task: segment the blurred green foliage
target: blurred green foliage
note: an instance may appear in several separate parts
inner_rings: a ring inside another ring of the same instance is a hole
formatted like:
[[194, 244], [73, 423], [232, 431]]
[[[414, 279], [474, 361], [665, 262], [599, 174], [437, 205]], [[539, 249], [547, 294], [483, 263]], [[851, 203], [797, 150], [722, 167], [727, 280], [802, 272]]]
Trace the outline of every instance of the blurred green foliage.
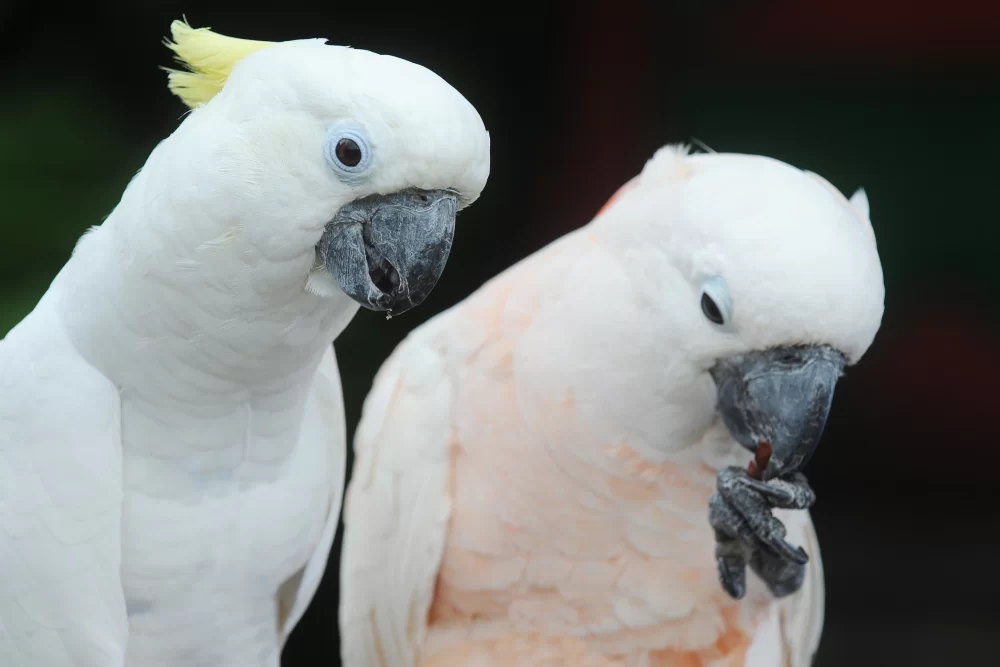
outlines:
[[77, 239], [88, 227], [98, 224], [111, 212], [132, 175], [143, 162], [145, 146], [129, 145], [116, 127], [111, 113], [88, 91], [36, 86], [14, 92], [18, 104], [0, 108], [0, 192], [5, 243], [0, 264], [0, 333], [4, 334], [29, 312], [71, 253]]

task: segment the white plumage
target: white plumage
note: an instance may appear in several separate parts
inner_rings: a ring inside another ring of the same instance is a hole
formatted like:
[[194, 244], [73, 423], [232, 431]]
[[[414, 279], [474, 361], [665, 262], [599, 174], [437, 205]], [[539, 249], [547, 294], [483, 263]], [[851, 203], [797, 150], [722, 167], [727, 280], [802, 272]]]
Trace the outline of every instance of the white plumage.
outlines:
[[[307, 40], [270, 45], [237, 63], [220, 93], [186, 118], [174, 134], [157, 146], [105, 223], [86, 234], [37, 307], [0, 344], [0, 664], [11, 667], [211, 666], [277, 667], [282, 644], [310, 601], [322, 576], [338, 519], [345, 466], [345, 432], [340, 380], [331, 344], [357, 311], [358, 303], [336, 289], [317, 260], [316, 244], [341, 206], [366, 196], [421, 188], [454, 191], [462, 206], [476, 200], [489, 174], [489, 138], [475, 109], [437, 74], [399, 59]], [[345, 122], [365, 133], [373, 158], [368, 172], [348, 178], [335, 172], [324, 153], [329, 129]]]
[[[811, 557], [801, 590], [778, 600], [752, 575], [743, 600], [732, 600], [720, 586], [707, 507], [720, 467], [747, 464], [752, 455], [734, 441], [716, 413], [716, 389], [708, 372], [718, 358], [784, 345], [830, 344], [854, 363], [865, 353], [880, 326], [884, 294], [881, 269], [863, 193], [849, 201], [822, 179], [766, 157], [738, 155], [692, 155], [668, 146], [589, 223], [508, 269], [464, 301], [413, 331], [383, 365], [367, 398], [356, 437], [354, 473], [346, 495], [340, 619], [344, 667], [657, 666], [808, 667], [818, 644], [823, 618], [823, 566], [808, 512], [775, 510], [793, 544], [804, 546]], [[722, 327], [709, 321], [698, 304], [707, 283], [731, 315]]]

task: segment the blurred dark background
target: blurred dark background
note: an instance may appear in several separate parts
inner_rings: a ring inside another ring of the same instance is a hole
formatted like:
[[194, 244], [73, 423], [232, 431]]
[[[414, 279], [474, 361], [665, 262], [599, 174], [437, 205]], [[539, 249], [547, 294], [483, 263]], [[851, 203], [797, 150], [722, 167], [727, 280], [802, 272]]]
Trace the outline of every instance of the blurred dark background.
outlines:
[[[1000, 462], [995, 425], [1000, 415], [997, 224], [1000, 141], [1000, 4], [968, 0], [928, 3], [900, 0], [749, 0], [490, 3], [338, 2], [286, 0], [263, 10], [243, 1], [107, 0], [61, 6], [52, 2], [2, 0], [0, 12], [0, 336], [31, 309], [87, 227], [102, 221], [155, 144], [174, 130], [184, 109], [168, 92], [161, 67], [172, 63], [161, 41], [175, 17], [240, 37], [270, 40], [316, 37], [414, 60], [441, 74], [477, 107], [492, 135], [492, 175], [482, 198], [460, 218], [455, 248], [443, 280], [422, 307], [392, 321], [363, 310], [337, 342], [351, 429], [377, 367], [407, 331], [463, 298], [508, 265], [582, 223], [664, 143], [698, 139], [719, 152], [760, 153], [818, 172], [848, 195], [865, 186], [884, 267], [887, 293], [884, 325], [867, 357], [843, 380], [823, 444], [808, 470], [819, 497], [814, 513], [826, 567], [827, 617], [816, 666], [872, 665], [1000, 664], [1000, 585], [996, 573]], [[285, 665], [338, 665], [336, 550], [322, 588], [285, 652]]]

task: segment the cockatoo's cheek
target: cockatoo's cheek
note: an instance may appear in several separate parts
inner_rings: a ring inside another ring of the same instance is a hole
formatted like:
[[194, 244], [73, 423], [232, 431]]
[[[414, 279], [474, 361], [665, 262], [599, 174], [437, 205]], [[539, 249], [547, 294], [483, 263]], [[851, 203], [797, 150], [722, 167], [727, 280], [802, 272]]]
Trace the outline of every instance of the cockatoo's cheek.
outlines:
[[836, 384], [845, 364], [844, 354], [825, 346], [792, 346], [751, 352], [718, 361], [711, 371], [717, 387], [717, 409], [731, 434], [741, 445], [754, 452], [764, 441], [771, 446], [772, 453], [763, 474], [765, 480], [800, 471], [807, 463], [815, 450], [826, 424]]
[[422, 303], [436, 285], [445, 268], [453, 241], [458, 199], [452, 192], [409, 190], [387, 195], [372, 195], [346, 205], [328, 225], [317, 247], [318, 254], [326, 268], [346, 294], [368, 309], [400, 314]]

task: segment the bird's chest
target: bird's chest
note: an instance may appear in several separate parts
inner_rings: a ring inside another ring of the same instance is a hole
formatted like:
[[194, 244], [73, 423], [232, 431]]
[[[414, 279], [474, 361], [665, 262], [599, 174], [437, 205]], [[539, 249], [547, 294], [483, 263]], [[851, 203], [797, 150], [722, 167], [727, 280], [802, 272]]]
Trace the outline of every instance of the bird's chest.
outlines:
[[122, 579], [128, 606], [130, 626], [138, 651], [143, 644], [155, 644], [160, 629], [170, 628], [173, 643], [189, 638], [193, 651], [202, 639], [206, 644], [238, 629], [226, 625], [239, 621], [240, 631], [274, 632], [275, 593], [280, 585], [305, 565], [315, 548], [328, 515], [334, 480], [333, 447], [311, 421], [310, 412], [255, 411], [246, 405], [214, 413], [207, 409], [187, 420], [170, 421], [138, 403], [123, 401], [123, 479]]
[[[743, 621], [741, 604], [730, 601], [719, 587], [713, 552], [714, 538], [706, 517], [708, 498], [713, 489], [713, 474], [698, 467], [645, 463], [626, 446], [612, 445], [602, 448], [603, 464], [595, 466], [577, 449], [565, 457], [536, 441], [508, 459], [492, 458], [492, 450], [470, 446], [455, 453], [453, 513], [429, 619], [428, 654], [439, 656], [428, 665], [450, 664], [444, 656], [513, 651], [518, 664], [681, 665], [691, 655], [739, 655], [752, 628]], [[624, 662], [604, 661], [608, 656], [629, 656]], [[566, 662], [545, 661], [553, 654]], [[727, 637], [724, 651], [715, 645]], [[507, 664], [486, 660], [482, 664]]]

